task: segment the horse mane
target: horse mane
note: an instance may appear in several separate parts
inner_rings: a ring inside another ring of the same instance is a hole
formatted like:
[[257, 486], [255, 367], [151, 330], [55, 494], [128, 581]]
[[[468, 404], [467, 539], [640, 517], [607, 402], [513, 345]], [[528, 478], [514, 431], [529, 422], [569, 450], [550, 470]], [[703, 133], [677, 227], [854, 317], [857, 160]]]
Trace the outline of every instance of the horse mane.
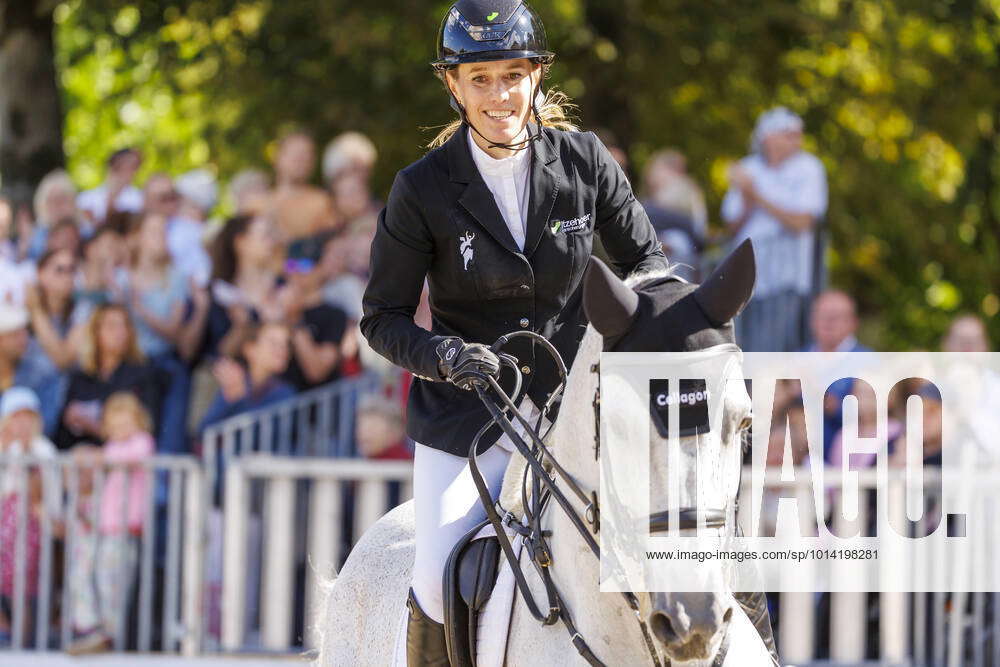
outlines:
[[654, 269], [630, 274], [624, 281], [627, 286], [634, 288], [647, 282], [662, 280], [669, 278], [680, 279], [676, 273], [676, 268], [680, 265], [676, 264], [671, 264], [665, 269]]

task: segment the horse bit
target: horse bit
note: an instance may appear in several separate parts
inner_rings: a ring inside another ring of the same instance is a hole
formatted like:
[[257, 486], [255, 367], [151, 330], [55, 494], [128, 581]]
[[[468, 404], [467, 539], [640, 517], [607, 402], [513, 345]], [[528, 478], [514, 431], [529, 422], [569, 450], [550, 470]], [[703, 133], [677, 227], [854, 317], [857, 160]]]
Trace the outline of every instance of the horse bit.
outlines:
[[[498, 357], [503, 365], [512, 368], [515, 376], [514, 391], [508, 395], [494, 377], [485, 375], [473, 387], [493, 418], [481, 428], [473, 440], [468, 456], [471, 473], [484, 508], [531, 615], [545, 626], [561, 620], [580, 655], [593, 667], [607, 667], [593, 652], [576, 627], [562, 602], [550, 572], [552, 561], [547, 539], [552, 533], [541, 528], [541, 520], [550, 500], [554, 498], [595, 557], [600, 559], [600, 548], [594, 537], [600, 530], [600, 512], [596, 491], [586, 494], [553, 456], [543, 441], [550, 432], [554, 422], [540, 436], [542, 421], [567, 387], [567, 369], [559, 353], [546, 338], [532, 331], [517, 331], [500, 337], [490, 348]], [[524, 523], [491, 498], [490, 491], [477, 465], [477, 447], [479, 441], [494, 424], [501, 428], [527, 462], [521, 485], [522, 503], [525, 515]], [[514, 337], [528, 337], [547, 350], [558, 368], [560, 381], [544, 405], [534, 427], [521, 415], [514, 401], [521, 391], [522, 378], [517, 359], [500, 350]], [[693, 507], [652, 513], [649, 518], [649, 530], [656, 533], [670, 528], [691, 529], [699, 527], [699, 518], [707, 528], [725, 528], [727, 512], [721, 509], [711, 509], [701, 512]], [[520, 535], [546, 591], [548, 613], [543, 613], [536, 603], [507, 533], [505, 527]], [[641, 614], [638, 599], [634, 592], [621, 592], [635, 616], [654, 667], [670, 667], [671, 660], [659, 656], [647, 624]], [[600, 377], [592, 404], [595, 420], [595, 460], [599, 458], [600, 436]], [[581, 518], [555, 481], [558, 476], [585, 506], [585, 519]], [[507, 415], [508, 410], [532, 441], [530, 448]], [[712, 667], [722, 666], [728, 647], [725, 642]], [[498, 407], [487, 395], [484, 385], [500, 398], [503, 407]], [[528, 469], [532, 471], [530, 503], [527, 495]], [[599, 364], [592, 364], [590, 371], [599, 374]], [[552, 475], [545, 469], [545, 462], [556, 472]]]

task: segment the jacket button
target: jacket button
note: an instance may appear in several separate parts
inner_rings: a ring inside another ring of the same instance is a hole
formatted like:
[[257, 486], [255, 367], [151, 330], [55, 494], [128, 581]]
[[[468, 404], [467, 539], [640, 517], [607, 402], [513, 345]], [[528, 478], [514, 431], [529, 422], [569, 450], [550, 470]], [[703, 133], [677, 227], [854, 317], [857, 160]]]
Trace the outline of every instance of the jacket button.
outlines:
[[522, 366], [521, 370], [523, 374], [528, 375], [532, 374], [531, 373], [531, 369], [529, 366], [525, 365], [526, 366]]
[[528, 318], [522, 318], [519, 323], [521, 327], [522, 328], [526, 328], [529, 326], [530, 322]]

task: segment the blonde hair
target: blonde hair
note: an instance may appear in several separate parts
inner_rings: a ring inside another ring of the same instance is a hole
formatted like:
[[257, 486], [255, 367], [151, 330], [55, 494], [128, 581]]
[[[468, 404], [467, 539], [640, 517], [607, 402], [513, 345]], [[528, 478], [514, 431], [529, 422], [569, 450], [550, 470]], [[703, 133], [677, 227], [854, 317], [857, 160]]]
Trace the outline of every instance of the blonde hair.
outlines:
[[[538, 117], [532, 112], [528, 119], [537, 122], [546, 127], [567, 131], [579, 131], [579, 127], [575, 123], [572, 116], [577, 107], [566, 94], [561, 91], [551, 88], [545, 92], [544, 99], [538, 109]], [[461, 127], [464, 121], [461, 117], [446, 125], [427, 146], [432, 149], [444, 145]], [[446, 78], [453, 69], [437, 72], [450, 96], [451, 93]], [[549, 65], [541, 65], [541, 80], [547, 77]]]
[[106, 401], [104, 405], [101, 422], [102, 429], [106, 434], [108, 430], [108, 421], [111, 414], [120, 411], [128, 411], [133, 417], [139, 429], [147, 433], [152, 432], [152, 420], [148, 411], [134, 394], [125, 391], [121, 391], [112, 394]]
[[39, 226], [47, 228], [60, 221], [50, 219], [50, 213], [47, 201], [50, 195], [57, 190], [63, 190], [68, 193], [75, 199], [77, 192], [76, 187], [68, 173], [62, 169], [55, 169], [44, 176], [37, 186], [33, 200], [33, 204]]
[[102, 361], [98, 343], [99, 331], [103, 318], [108, 314], [114, 312], [121, 313], [125, 320], [128, 331], [128, 338], [125, 355], [123, 361], [139, 364], [143, 362], [144, 358], [138, 346], [135, 328], [127, 308], [119, 304], [112, 303], [98, 306], [91, 316], [87, 324], [84, 342], [81, 347], [79, 364], [81, 369], [87, 374], [96, 376], [99, 372]]
[[354, 168], [369, 170], [373, 167], [377, 159], [377, 150], [373, 142], [366, 136], [358, 132], [350, 131], [339, 135], [326, 146], [322, 158], [322, 170], [324, 181], [329, 182], [338, 177], [343, 171]]

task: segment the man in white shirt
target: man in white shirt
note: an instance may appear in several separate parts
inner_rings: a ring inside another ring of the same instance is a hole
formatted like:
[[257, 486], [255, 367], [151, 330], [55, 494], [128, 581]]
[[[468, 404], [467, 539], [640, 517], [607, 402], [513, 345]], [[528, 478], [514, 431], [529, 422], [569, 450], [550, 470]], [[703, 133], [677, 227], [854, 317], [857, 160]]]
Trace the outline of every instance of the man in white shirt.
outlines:
[[102, 225], [111, 211], [137, 213], [143, 209], [143, 193], [132, 184], [142, 161], [141, 153], [133, 148], [124, 148], [113, 153], [108, 160], [108, 174], [105, 183], [98, 187], [78, 194], [77, 206], [92, 226]]
[[816, 286], [816, 268], [813, 261], [816, 250], [816, 225], [825, 215], [828, 197], [825, 170], [818, 158], [802, 149], [802, 119], [787, 109], [778, 107], [761, 115], [753, 135], [752, 153], [730, 169], [730, 187], [722, 204], [722, 215], [734, 233], [733, 243], [738, 244], [747, 238], [753, 239], [758, 273], [754, 297], [737, 322], [737, 341], [747, 351], [789, 351], [801, 349], [806, 341], [810, 297]]

